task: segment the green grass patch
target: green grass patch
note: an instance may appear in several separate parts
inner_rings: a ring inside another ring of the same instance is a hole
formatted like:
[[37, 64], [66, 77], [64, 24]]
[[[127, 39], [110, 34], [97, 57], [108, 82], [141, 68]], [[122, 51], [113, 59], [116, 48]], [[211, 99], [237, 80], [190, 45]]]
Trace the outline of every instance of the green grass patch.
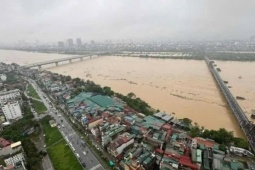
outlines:
[[51, 120], [51, 118], [47, 117], [43, 119], [42, 118], [41, 123], [43, 127], [44, 134], [46, 135], [45, 138], [45, 142], [47, 147], [48, 147], [60, 140], [64, 138], [62, 137], [61, 133], [58, 131], [57, 127], [51, 127], [49, 124], [49, 120]]
[[53, 164], [55, 170], [81, 170], [83, 169], [79, 162], [66, 142], [63, 138], [61, 134], [56, 127], [50, 127], [49, 122], [52, 118], [50, 116], [46, 116], [40, 121], [43, 128], [44, 134], [46, 135], [45, 138], [46, 146], [48, 147], [47, 150], [49, 156]]
[[83, 168], [74, 155], [72, 151], [68, 145], [67, 146], [65, 141], [62, 141], [47, 149], [48, 153], [49, 156], [53, 164], [55, 170], [83, 170]]
[[44, 112], [48, 110], [47, 109], [43, 102], [42, 102], [35, 100], [30, 101], [32, 102], [33, 107], [38, 114], [39, 112], [39, 114]]
[[36, 99], [41, 99], [38, 94], [35, 90], [31, 84], [29, 84], [28, 88], [29, 96], [30, 96]]

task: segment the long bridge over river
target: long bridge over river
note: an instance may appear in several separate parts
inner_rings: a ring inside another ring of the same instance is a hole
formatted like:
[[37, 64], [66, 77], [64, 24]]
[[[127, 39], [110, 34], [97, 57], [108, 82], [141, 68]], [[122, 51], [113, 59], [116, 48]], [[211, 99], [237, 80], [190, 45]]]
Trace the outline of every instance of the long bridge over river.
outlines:
[[93, 56], [96, 56], [111, 53], [109, 52], [100, 52], [98, 53], [93, 53], [85, 55], [74, 56], [58, 59], [46, 61], [35, 63], [22, 66], [25, 68], [31, 68], [36, 67], [40, 68], [44, 65], [52, 64], [55, 63], [57, 67], [60, 62], [69, 61], [69, 63], [72, 63], [72, 60], [79, 59], [81, 62], [83, 59], [84, 58], [93, 58]]
[[222, 79], [214, 65], [214, 61], [209, 60], [209, 58], [205, 56], [205, 60], [211, 72], [221, 91], [225, 97], [226, 100], [231, 109], [237, 120], [249, 143], [253, 151], [255, 152], [255, 125], [247, 118], [245, 114], [228, 88], [225, 83]]

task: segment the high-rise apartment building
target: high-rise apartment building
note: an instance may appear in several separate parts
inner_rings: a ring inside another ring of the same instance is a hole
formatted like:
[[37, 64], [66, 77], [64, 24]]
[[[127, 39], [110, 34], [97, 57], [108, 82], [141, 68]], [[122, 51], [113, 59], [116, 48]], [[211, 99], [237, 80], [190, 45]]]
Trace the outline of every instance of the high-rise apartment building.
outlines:
[[68, 48], [73, 48], [74, 46], [73, 39], [69, 39], [68, 38], [67, 43]]
[[16, 100], [20, 101], [21, 104], [22, 102], [21, 95], [19, 90], [17, 89], [13, 90], [12, 90], [4, 92], [0, 92], [0, 104], [1, 106], [5, 104], [10, 101]]
[[2, 106], [2, 110], [5, 116], [6, 120], [10, 122], [11, 121], [20, 119], [24, 116], [22, 116], [22, 112], [19, 104], [16, 100], [15, 102], [9, 102]]
[[78, 39], [77, 37], [76, 42], [77, 47], [81, 47], [82, 45], [82, 41], [79, 37]]

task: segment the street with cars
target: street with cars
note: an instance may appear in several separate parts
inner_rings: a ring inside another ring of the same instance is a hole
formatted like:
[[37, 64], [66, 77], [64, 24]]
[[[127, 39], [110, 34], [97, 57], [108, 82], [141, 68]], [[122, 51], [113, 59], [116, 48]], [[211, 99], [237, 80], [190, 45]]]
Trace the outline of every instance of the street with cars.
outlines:
[[40, 88], [36, 83], [34, 80], [28, 79], [27, 79], [32, 85], [40, 97], [42, 101], [45, 105], [47, 109], [47, 114], [51, 115], [55, 120], [57, 124], [57, 126], [60, 132], [75, 155], [84, 168], [91, 170], [104, 170], [103, 166], [101, 165], [97, 159], [86, 145], [86, 144], [78, 134], [74, 131], [72, 127], [63, 115], [62, 116], [63, 113], [55, 108], [53, 103], [49, 100], [47, 96]]

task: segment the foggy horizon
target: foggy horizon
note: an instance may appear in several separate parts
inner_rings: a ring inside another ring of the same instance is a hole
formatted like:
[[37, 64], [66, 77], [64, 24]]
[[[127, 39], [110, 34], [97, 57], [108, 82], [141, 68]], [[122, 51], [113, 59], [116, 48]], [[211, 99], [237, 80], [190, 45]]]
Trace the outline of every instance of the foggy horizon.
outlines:
[[210, 0], [206, 1], [201, 0], [193, 1], [186, 0], [176, 1], [148, 1], [142, 0], [138, 2], [134, 0], [126, 1], [122, 0], [118, 1], [111, 0], [106, 2], [101, 0], [91, 1], [78, 1], [80, 0], [70, 1], [64, 0], [60, 2], [55, 0], [34, 1], [30, 0], [28, 1], [22, 0], [11, 1], [5, 0], [1, 2], [0, 11], [1, 9], [0, 19], [1, 23], [0, 28], [1, 42], [6, 43], [13, 43], [19, 40], [24, 40], [30, 42], [34, 42], [37, 40], [44, 42], [52, 42], [63, 41], [69, 38], [82, 38], [83, 41], [96, 40], [94, 41], [115, 40], [152, 41], [181, 40], [213, 40], [236, 39], [246, 39], [255, 34], [255, 13], [254, 9], [255, 5], [255, 1], [251, 0], [239, 0], [233, 1], [231, 0], [217, 1]]

